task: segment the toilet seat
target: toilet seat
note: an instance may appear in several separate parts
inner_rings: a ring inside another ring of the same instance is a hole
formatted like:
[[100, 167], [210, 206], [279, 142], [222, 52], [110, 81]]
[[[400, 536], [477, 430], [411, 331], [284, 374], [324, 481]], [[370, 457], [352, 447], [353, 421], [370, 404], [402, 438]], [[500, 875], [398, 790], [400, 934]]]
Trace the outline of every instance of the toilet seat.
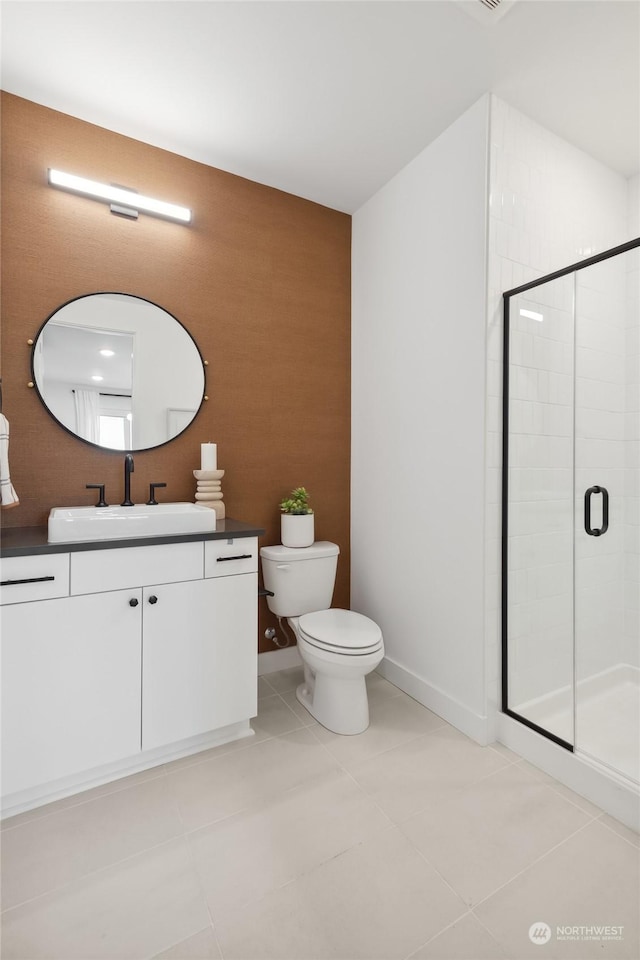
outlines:
[[378, 625], [367, 617], [350, 610], [332, 608], [305, 614], [299, 619], [298, 624], [302, 638], [313, 647], [326, 652], [349, 656], [366, 655], [379, 650], [382, 644], [382, 634]]

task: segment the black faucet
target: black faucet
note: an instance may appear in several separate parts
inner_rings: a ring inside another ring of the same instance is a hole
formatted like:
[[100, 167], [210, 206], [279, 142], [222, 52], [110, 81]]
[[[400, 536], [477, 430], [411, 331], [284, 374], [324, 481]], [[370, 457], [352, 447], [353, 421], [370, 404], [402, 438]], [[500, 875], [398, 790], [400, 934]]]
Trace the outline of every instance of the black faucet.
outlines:
[[131, 454], [127, 454], [124, 459], [124, 500], [121, 504], [121, 506], [133, 506], [134, 504], [130, 497], [130, 482], [131, 484], [130, 476], [134, 471], [134, 461]]

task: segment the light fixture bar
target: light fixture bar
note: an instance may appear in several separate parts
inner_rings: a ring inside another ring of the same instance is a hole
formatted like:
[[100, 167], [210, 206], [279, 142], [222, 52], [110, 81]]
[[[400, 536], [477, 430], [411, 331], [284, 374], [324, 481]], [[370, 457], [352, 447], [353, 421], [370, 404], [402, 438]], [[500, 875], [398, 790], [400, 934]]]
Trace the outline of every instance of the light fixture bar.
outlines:
[[159, 200], [119, 187], [98, 182], [54, 169], [49, 167], [48, 174], [48, 181], [51, 185], [100, 200], [185, 223], [191, 223], [191, 209]]

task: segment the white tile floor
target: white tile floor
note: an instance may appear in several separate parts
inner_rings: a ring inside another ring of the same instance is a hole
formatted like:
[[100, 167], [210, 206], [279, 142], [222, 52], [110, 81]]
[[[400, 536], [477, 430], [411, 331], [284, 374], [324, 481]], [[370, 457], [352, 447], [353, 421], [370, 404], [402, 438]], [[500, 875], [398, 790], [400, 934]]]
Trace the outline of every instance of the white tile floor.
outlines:
[[[638, 837], [591, 805], [500, 746], [481, 748], [376, 674], [369, 678], [371, 727], [359, 737], [337, 737], [315, 723], [294, 697], [301, 670], [295, 668], [260, 679], [256, 736], [58, 802], [4, 822], [2, 833], [2, 960], [151, 960], [210, 960], [404, 958], [420, 960], [516, 960], [523, 958], [634, 958], [639, 956]], [[552, 938], [543, 946], [528, 939], [531, 925], [550, 925]], [[604, 934], [577, 928], [622, 926], [621, 939], [587, 939]], [[561, 939], [557, 927], [576, 927]]]

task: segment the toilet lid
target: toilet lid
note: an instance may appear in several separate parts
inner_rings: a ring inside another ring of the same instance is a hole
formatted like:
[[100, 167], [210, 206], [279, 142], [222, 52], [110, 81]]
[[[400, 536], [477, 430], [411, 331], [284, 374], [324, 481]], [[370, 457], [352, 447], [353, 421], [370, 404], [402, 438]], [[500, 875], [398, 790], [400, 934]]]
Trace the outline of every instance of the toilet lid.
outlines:
[[364, 616], [353, 611], [341, 609], [329, 609], [305, 614], [299, 619], [299, 627], [303, 635], [313, 644], [329, 648], [364, 652], [371, 648], [379, 646], [382, 639], [380, 628], [375, 622]]

